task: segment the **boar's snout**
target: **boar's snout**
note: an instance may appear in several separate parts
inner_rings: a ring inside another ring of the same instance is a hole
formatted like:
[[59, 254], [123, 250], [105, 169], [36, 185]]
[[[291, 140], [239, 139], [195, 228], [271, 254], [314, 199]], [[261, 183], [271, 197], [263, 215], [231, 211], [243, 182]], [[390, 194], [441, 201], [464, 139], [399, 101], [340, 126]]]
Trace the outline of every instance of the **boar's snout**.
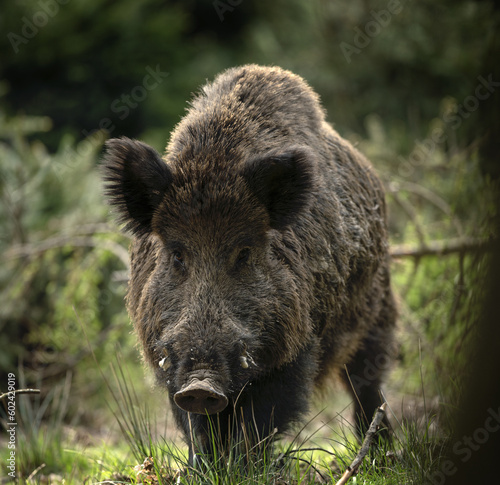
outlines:
[[185, 411], [198, 414], [215, 414], [225, 409], [228, 404], [228, 399], [215, 383], [209, 379], [195, 379], [174, 395], [174, 400], [177, 406]]

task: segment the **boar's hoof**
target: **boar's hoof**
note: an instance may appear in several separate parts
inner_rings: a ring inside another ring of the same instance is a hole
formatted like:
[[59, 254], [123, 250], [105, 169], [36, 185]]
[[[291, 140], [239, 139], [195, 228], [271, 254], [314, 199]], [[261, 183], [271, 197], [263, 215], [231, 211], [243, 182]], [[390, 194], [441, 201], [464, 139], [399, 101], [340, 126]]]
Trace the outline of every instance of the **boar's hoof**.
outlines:
[[174, 395], [174, 400], [178, 407], [188, 412], [199, 414], [214, 414], [219, 412], [226, 408], [228, 401], [227, 397], [221, 391], [217, 390], [215, 385], [210, 381], [206, 379], [200, 380], [194, 379], [191, 383], [182, 389]]

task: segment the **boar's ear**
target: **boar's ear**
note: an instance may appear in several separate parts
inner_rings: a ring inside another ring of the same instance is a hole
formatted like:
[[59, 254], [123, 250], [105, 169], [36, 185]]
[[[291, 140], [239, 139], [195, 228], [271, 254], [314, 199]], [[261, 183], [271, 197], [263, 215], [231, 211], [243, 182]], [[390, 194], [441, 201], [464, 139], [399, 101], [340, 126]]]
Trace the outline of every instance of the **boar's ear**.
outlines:
[[252, 191], [269, 212], [271, 227], [278, 230], [293, 222], [298, 214], [310, 201], [315, 188], [316, 168], [315, 158], [312, 152], [307, 147], [293, 147], [285, 152], [281, 151], [275, 151], [248, 161], [242, 170], [242, 174]]
[[102, 165], [102, 174], [104, 182], [105, 194], [109, 202], [117, 211], [120, 223], [126, 224], [125, 230], [137, 236], [143, 235], [151, 232], [151, 223], [153, 215], [162, 200], [165, 191], [170, 185], [172, 178], [172, 173], [160, 156], [153, 148], [141, 142], [125, 138], [107, 140], [105, 145], [106, 151]]

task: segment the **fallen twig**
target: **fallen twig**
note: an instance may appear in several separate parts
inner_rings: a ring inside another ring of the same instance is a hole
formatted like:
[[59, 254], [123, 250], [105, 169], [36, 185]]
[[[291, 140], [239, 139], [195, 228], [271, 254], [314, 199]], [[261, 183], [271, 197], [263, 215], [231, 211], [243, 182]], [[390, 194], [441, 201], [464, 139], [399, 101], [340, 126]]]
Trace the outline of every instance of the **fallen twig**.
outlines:
[[9, 395], [14, 394], [39, 394], [41, 390], [37, 389], [16, 389], [18, 390], [10, 391], [0, 395], [0, 401], [6, 399]]
[[351, 464], [346, 470], [336, 485], [343, 485], [356, 473], [364, 458], [368, 453], [373, 437], [385, 414], [386, 403], [384, 402], [377, 410], [367, 432], [366, 432], [364, 440], [360, 449], [357, 455]]

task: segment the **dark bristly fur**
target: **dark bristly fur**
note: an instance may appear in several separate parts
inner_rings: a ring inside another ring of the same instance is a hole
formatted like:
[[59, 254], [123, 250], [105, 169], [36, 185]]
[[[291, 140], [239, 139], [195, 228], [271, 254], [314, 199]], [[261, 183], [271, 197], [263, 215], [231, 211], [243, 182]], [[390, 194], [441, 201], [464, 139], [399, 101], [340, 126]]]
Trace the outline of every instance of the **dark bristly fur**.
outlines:
[[127, 304], [146, 361], [155, 371], [158, 383], [168, 389], [174, 414], [188, 441], [194, 438], [201, 451], [210, 452], [207, 415], [188, 413], [174, 404], [174, 395], [197, 379], [213, 384], [214, 392], [226, 396], [230, 403], [216, 415], [221, 442], [226, 441], [231, 421], [250, 427], [261, 436], [277, 428], [280, 433], [305, 413], [311, 393], [328, 375], [337, 374], [356, 395], [355, 406], [361, 430], [366, 426], [380, 400], [378, 393], [383, 375], [392, 354], [396, 313], [390, 285], [384, 194], [382, 186], [366, 159], [327, 124], [318, 97], [301, 78], [283, 69], [248, 65], [226, 71], [202, 89], [172, 135], [163, 158], [146, 144], [124, 138], [109, 141], [103, 168], [107, 197], [134, 238], [131, 250], [131, 274]]

